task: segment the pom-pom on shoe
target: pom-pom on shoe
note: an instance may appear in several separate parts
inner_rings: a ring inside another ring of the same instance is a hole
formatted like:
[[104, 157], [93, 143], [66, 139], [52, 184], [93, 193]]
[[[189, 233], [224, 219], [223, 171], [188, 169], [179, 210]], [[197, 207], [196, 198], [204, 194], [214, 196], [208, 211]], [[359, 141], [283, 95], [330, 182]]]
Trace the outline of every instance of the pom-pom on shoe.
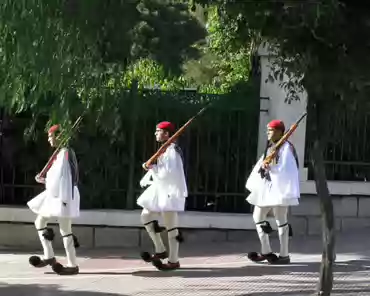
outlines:
[[38, 268], [42, 268], [48, 266], [48, 265], [52, 265], [56, 263], [56, 259], [54, 257], [49, 259], [42, 259], [38, 256], [32, 256], [29, 258], [29, 262], [33, 267]]

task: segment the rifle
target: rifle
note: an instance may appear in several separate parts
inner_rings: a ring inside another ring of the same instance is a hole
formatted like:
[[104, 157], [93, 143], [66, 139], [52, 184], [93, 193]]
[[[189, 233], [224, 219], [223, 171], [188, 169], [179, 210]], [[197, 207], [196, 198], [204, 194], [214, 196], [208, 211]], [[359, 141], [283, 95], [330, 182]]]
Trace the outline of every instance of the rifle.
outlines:
[[191, 123], [193, 120], [199, 116], [207, 109], [209, 105], [207, 105], [199, 111], [196, 115], [191, 118], [175, 133], [161, 146], [158, 150], [148, 161], [144, 163], [144, 168], [149, 168], [150, 165], [157, 160], [160, 155], [164, 153], [169, 146], [170, 145], [174, 142], [176, 141], [176, 140], [185, 130]]
[[[276, 144], [272, 150], [272, 151], [263, 161], [263, 165], [266, 165], [271, 163], [276, 157], [278, 152], [281, 147], [288, 139], [293, 133], [297, 128], [299, 124], [307, 114], [307, 112], [305, 112], [289, 129], [281, 138]], [[259, 172], [263, 178], [264, 177], [266, 176], [265, 170], [261, 168], [259, 171]]]
[[[59, 152], [62, 147], [67, 143], [70, 138], [71, 137], [67, 135], [67, 136], [63, 138], [60, 142], [58, 146], [42, 170], [38, 175], [40, 177], [44, 178], [46, 174], [46, 173], [50, 168], [52, 163], [56, 156]], [[75, 122], [72, 127], [71, 130], [72, 131], [78, 126], [82, 119], [82, 114]], [[58, 140], [62, 137], [63, 133], [63, 130], [56, 139]]]

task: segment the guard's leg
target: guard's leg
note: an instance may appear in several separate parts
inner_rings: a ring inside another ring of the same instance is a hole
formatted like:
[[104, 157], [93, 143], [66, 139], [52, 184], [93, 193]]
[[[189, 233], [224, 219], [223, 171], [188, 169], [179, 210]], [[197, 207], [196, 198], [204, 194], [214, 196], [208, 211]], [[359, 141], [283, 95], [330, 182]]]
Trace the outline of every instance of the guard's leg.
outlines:
[[168, 233], [169, 249], [169, 253], [168, 262], [164, 263], [159, 259], [153, 260], [153, 265], [160, 270], [172, 270], [180, 268], [179, 257], [178, 259], [179, 249], [179, 243], [183, 241], [182, 236], [178, 228], [178, 212], [164, 212], [163, 215], [164, 223], [166, 227]]
[[141, 214], [141, 220], [146, 230], [154, 245], [155, 249], [154, 255], [147, 252], [141, 252], [141, 258], [146, 262], [151, 262], [154, 258], [164, 259], [168, 257], [167, 253], [160, 234], [165, 228], [159, 226], [158, 219], [159, 213], [151, 212], [144, 208]]
[[76, 247], [80, 247], [76, 236], [72, 232], [72, 220], [69, 218], [59, 218], [59, 222], [60, 232], [61, 233], [66, 254], [67, 264], [68, 265], [64, 266], [59, 263], [53, 264], [52, 268], [57, 274], [62, 275], [74, 275], [79, 273], [79, 268], [77, 264], [76, 251]]
[[44, 255], [42, 259], [38, 256], [31, 256], [29, 259], [29, 263], [33, 266], [39, 268], [44, 267], [48, 265], [51, 265], [56, 262], [52, 245], [52, 242], [55, 236], [52, 228], [47, 228], [48, 218], [40, 216], [37, 217], [34, 223], [37, 230], [40, 241], [43, 248]]
[[278, 228], [278, 232], [280, 244], [280, 253], [277, 261], [271, 263], [278, 264], [286, 264], [290, 263], [289, 250], [288, 251], [289, 243], [289, 237], [292, 231], [287, 219], [288, 213], [288, 207], [286, 206], [279, 206], [273, 208], [274, 214]]
[[270, 207], [261, 207], [255, 206], [253, 214], [253, 219], [256, 225], [257, 232], [261, 245], [261, 253], [256, 252], [252, 252], [248, 253], [248, 257], [251, 261], [256, 262], [260, 262], [265, 260], [269, 261], [274, 260], [278, 257], [272, 253], [269, 238], [269, 233], [273, 232], [269, 222], [265, 219], [267, 219], [267, 215], [271, 209]]

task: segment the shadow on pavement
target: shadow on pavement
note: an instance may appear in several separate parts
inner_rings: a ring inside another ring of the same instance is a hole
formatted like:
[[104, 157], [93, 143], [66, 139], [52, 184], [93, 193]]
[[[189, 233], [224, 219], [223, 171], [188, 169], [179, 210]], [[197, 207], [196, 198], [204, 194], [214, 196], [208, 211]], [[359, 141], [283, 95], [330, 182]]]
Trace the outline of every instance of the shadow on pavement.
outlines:
[[[233, 294], [236, 296], [317, 296], [318, 292], [314, 289], [313, 288], [309, 290], [303, 291], [298, 288], [293, 290], [284, 292], [277, 292], [273, 291], [269, 292], [256, 292], [248, 293], [248, 292], [241, 294]], [[345, 289], [336, 289], [335, 286], [332, 291], [331, 296], [348, 295], [348, 296], [369, 295], [370, 295], [370, 289], [366, 287], [361, 288]], [[280, 288], [277, 285], [277, 289]], [[365, 283], [361, 283], [364, 284], [365, 286]]]
[[59, 285], [49, 285], [27, 284], [23, 285], [19, 284], [9, 284], [0, 282], [0, 295], [3, 296], [32, 296], [30, 295], [39, 296], [83, 296], [129, 296], [121, 293], [115, 294], [102, 292], [86, 291], [70, 290], [72, 291], [66, 290], [62, 290]]
[[[250, 296], [276, 296], [285, 295], [289, 296], [302, 295], [316, 295], [315, 291], [318, 279], [319, 262], [302, 262], [298, 264], [275, 266], [264, 264], [257, 264], [240, 267], [210, 268], [184, 268], [171, 272], [163, 272], [155, 270], [130, 272], [80, 272], [85, 275], [93, 274], [110, 275], [131, 275], [137, 277], [157, 279], [160, 281], [180, 278], [197, 279], [186, 284], [186, 288], [176, 286], [172, 289], [160, 288], [155, 291], [160, 293], [154, 295], [192, 295], [195, 291], [200, 295], [221, 295]], [[339, 295], [370, 295], [370, 287], [367, 279], [362, 279], [368, 275], [369, 260], [352, 260], [345, 262], [341, 262], [335, 265], [334, 286], [332, 296]], [[68, 291], [58, 285], [43, 285], [31, 284], [27, 285], [0, 283], [0, 296], [28, 296], [32, 295], [39, 296], [104, 296], [129, 296], [118, 291], [117, 294], [87, 291]], [[351, 273], [363, 273], [361, 279], [351, 280]], [[152, 295], [152, 290], [145, 290], [136, 295]], [[247, 287], [251, 287], [250, 291], [261, 291], [257, 292], [249, 292]]]
[[[215, 267], [191, 268], [184, 268], [174, 271], [169, 271], [163, 272], [155, 270], [136, 271], [132, 272], [132, 276], [161, 278], [162, 277], [174, 277], [193, 278], [226, 277], [250, 277], [257, 276], [255, 277], [270, 275], [285, 275], [296, 276], [300, 278], [302, 277], [306, 279], [310, 277], [317, 278], [320, 266], [320, 262], [300, 262], [296, 264], [284, 265], [276, 265], [272, 266], [264, 263], [249, 265], [241, 267], [231, 267], [219, 268]], [[353, 261], [341, 262], [334, 266], [335, 277], [341, 273], [347, 273], [363, 271], [367, 271], [368, 267], [363, 265], [370, 265], [370, 261], [362, 260], [357, 261], [351, 260]]]
[[[230, 267], [226, 268], [183, 268], [179, 270], [170, 272], [148, 271], [141, 271], [133, 272], [132, 275], [140, 277], [163, 278], [171, 277], [208, 279], [211, 278], [229, 278], [248, 277], [248, 279], [234, 281], [236, 287], [240, 283], [245, 284], [249, 282], [253, 285], [254, 289], [260, 284], [263, 291], [257, 293], [253, 292], [244, 291], [239, 294], [233, 290], [234, 295], [241, 296], [254, 295], [262, 296], [285, 295], [317, 295], [315, 291], [317, 285], [320, 263], [306, 262], [301, 263], [281, 266], [271, 266], [260, 264], [234, 268]], [[365, 260], [355, 261], [342, 262], [334, 266], [334, 287], [332, 295], [358, 295], [361, 293], [370, 292], [370, 288], [367, 281], [351, 281], [344, 278], [353, 272], [364, 272], [368, 270], [364, 265], [370, 263], [370, 262]], [[282, 276], [275, 279], [271, 278], [266, 279], [266, 277], [280, 275]], [[199, 292], [203, 291], [198, 285]], [[267, 290], [273, 290], [270, 292], [264, 292]], [[250, 277], [256, 277], [251, 280]], [[283, 277], [286, 277], [285, 281]]]

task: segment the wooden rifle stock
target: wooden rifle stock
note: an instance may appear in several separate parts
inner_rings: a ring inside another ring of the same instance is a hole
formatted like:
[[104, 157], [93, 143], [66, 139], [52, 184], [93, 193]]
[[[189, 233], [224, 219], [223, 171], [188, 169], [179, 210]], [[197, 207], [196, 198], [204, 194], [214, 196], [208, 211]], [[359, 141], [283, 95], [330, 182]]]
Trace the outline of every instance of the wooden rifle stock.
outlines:
[[202, 108], [196, 115], [191, 118], [176, 132], [166, 141], [150, 159], [146, 162], [145, 163], [145, 167], [148, 168], [149, 168], [150, 165], [157, 160], [160, 155], [164, 153], [169, 146], [170, 145], [174, 142], [175, 142], [178, 137], [184, 132], [186, 128], [190, 125], [192, 121], [204, 112], [208, 106], [205, 106], [207, 107]]
[[265, 165], [270, 164], [277, 155], [278, 152], [281, 147], [288, 139], [293, 133], [297, 128], [299, 124], [307, 114], [307, 112], [306, 111], [290, 128], [282, 137], [277, 143], [273, 149], [273, 151], [263, 160], [263, 164]]
[[[58, 146], [40, 173], [38, 174], [39, 176], [44, 178], [47, 172], [50, 168], [52, 163], [56, 156], [59, 152], [62, 147], [66, 144], [70, 137], [67, 136], [61, 140]], [[82, 116], [80, 116], [73, 125], [71, 129], [71, 131], [75, 129], [78, 125], [82, 119]], [[63, 134], [63, 130], [59, 135], [57, 139], [59, 140], [62, 136]]]

